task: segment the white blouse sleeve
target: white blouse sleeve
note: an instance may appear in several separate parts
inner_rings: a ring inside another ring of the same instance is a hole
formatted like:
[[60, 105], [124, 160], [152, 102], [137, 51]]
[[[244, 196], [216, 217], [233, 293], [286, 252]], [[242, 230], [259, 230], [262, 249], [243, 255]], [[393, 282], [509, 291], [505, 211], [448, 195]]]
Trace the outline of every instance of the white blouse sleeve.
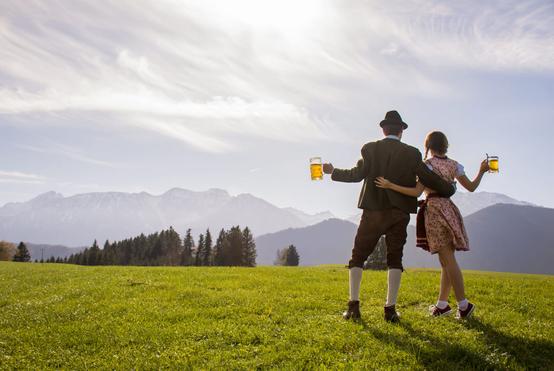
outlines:
[[465, 175], [465, 171], [464, 166], [459, 163], [457, 163], [457, 170], [456, 175], [457, 177]]

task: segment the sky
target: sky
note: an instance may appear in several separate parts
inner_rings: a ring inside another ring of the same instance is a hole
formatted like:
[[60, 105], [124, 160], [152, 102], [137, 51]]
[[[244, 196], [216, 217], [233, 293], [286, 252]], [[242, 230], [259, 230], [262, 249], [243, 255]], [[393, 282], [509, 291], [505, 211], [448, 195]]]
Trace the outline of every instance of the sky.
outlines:
[[227, 189], [231, 194], [250, 193], [282, 207], [291, 206], [309, 212], [329, 210], [342, 218], [355, 214], [360, 185], [309, 180], [309, 157], [318, 156], [340, 168], [354, 167], [364, 143], [382, 138], [378, 124], [388, 110], [397, 109], [409, 126], [402, 140], [422, 149], [425, 136], [431, 130], [442, 130], [450, 140], [449, 156], [463, 164], [472, 178], [486, 153], [500, 156], [500, 174], [486, 174], [480, 190], [500, 193], [548, 207], [554, 207], [553, 142], [554, 124], [554, 1], [474, 1], [273, 0], [168, 0], [146, 1], [129, 0], [99, 1], [75, 0], [41, 1], [2, 0], [0, 10], [0, 204], [28, 200], [51, 189], [67, 196], [80, 193], [109, 191], [162, 193], [175, 187], [200, 191], [212, 188]]

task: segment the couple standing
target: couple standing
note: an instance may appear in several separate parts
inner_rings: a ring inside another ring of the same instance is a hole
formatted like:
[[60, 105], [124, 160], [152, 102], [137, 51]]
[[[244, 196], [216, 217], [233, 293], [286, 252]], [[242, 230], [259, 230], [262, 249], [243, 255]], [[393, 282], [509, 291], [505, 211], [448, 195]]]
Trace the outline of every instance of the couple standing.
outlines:
[[425, 163], [419, 150], [401, 142], [402, 134], [408, 127], [397, 111], [389, 111], [380, 123], [385, 139], [365, 144], [361, 150], [362, 157], [352, 169], [337, 169], [328, 163], [323, 165], [323, 172], [331, 175], [332, 180], [343, 182], [363, 182], [358, 205], [363, 211], [355, 239], [349, 266], [350, 298], [347, 311], [343, 315], [345, 319], [357, 319], [361, 317], [359, 306], [359, 293], [364, 263], [375, 248], [381, 236], [385, 235], [387, 248], [388, 288], [384, 314], [385, 321], [398, 322], [400, 317], [395, 308], [403, 269], [402, 263], [403, 249], [406, 242], [410, 213], [416, 213], [418, 206], [418, 198], [425, 190], [426, 198], [419, 210], [417, 221], [418, 246], [438, 255], [442, 267], [440, 291], [437, 303], [429, 308], [432, 316], [448, 315], [453, 311], [447, 302], [452, 287], [458, 303], [458, 318], [469, 318], [476, 307], [465, 298], [463, 277], [454, 255], [455, 250], [469, 250], [468, 239], [460, 212], [450, 199], [456, 190], [455, 184], [456, 180], [471, 192], [477, 188], [488, 167], [487, 160], [482, 162], [477, 177], [472, 181], [468, 179], [461, 165], [447, 157], [448, 141], [444, 134], [436, 131], [429, 134], [425, 142]]

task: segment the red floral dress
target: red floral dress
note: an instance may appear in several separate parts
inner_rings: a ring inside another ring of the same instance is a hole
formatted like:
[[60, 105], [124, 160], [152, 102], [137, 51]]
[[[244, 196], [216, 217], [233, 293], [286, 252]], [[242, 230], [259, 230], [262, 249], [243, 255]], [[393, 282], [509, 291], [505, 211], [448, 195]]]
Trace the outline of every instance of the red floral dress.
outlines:
[[[428, 198], [425, 213], [425, 225], [427, 236], [427, 241], [430, 252], [434, 254], [443, 248], [447, 248], [462, 251], [469, 251], [469, 242], [461, 213], [451, 199], [445, 198], [435, 197], [433, 198]], [[464, 174], [463, 167], [454, 160], [447, 158], [433, 157], [425, 161], [431, 170], [436, 173], [448, 182], [454, 182], [456, 177]]]

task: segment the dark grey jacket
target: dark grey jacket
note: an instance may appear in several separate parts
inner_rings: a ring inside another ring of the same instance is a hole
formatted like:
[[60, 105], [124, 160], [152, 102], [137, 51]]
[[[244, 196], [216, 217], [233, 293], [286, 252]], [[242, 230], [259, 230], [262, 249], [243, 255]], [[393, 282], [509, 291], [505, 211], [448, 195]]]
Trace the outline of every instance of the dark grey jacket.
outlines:
[[430, 170], [422, 161], [422, 155], [418, 149], [394, 139], [385, 138], [385, 139], [365, 144], [361, 150], [362, 157], [353, 169], [334, 169], [331, 177], [333, 181], [348, 182], [359, 182], [364, 180], [358, 203], [358, 208], [370, 210], [382, 210], [397, 208], [407, 213], [417, 213], [417, 199], [388, 189], [382, 189], [375, 186], [374, 182], [377, 177], [382, 176], [394, 183], [407, 187], [415, 187], [418, 178], [421, 183], [437, 192], [444, 197], [450, 197], [455, 193], [456, 189], [454, 185], [446, 181]]

